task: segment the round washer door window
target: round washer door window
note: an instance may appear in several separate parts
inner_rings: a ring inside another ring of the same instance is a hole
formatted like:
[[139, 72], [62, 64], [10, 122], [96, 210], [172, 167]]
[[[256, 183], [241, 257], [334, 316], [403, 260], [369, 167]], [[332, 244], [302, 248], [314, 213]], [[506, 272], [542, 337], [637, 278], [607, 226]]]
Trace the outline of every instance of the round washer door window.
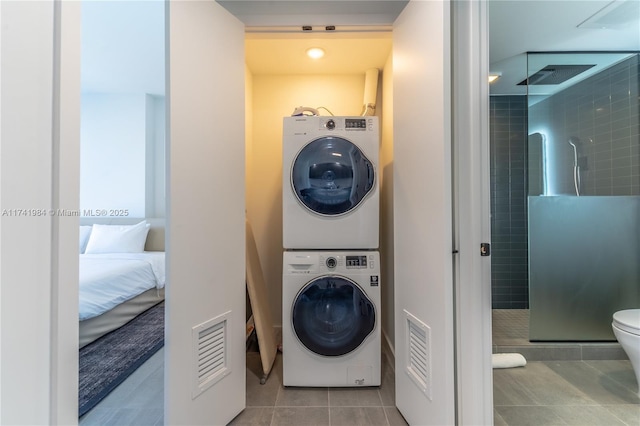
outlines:
[[338, 137], [322, 137], [307, 144], [298, 154], [293, 163], [291, 179], [293, 189], [299, 201], [310, 210], [321, 215], [339, 215], [349, 212], [358, 206], [372, 189], [375, 181], [373, 165], [356, 145], [345, 139]]
[[375, 329], [375, 309], [374, 305], [358, 285], [347, 278], [338, 276], [323, 276], [308, 283], [299, 291], [292, 308], [292, 323], [294, 332], [301, 343], [314, 353], [325, 356], [338, 356], [346, 354], [358, 348], [367, 337]]

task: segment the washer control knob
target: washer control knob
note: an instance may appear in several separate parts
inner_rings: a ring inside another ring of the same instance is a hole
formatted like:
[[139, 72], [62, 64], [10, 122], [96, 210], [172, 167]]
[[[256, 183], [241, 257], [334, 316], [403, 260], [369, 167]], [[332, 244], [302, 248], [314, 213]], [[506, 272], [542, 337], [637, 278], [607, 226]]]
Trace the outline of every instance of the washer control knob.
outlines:
[[327, 121], [325, 126], [326, 126], [327, 129], [332, 130], [334, 129], [336, 125], [334, 120], [331, 119]]
[[326, 259], [326, 266], [331, 269], [335, 268], [337, 264], [337, 261], [335, 257], [330, 257]]

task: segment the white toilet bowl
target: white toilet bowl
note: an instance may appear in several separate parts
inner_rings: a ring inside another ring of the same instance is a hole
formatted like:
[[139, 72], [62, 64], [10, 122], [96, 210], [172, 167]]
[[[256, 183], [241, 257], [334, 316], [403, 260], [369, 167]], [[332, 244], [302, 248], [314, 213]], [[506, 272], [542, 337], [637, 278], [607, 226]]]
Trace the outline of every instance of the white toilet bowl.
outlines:
[[613, 316], [612, 329], [618, 341], [629, 358], [633, 368], [639, 388], [640, 388], [640, 309], [630, 309], [616, 312]]

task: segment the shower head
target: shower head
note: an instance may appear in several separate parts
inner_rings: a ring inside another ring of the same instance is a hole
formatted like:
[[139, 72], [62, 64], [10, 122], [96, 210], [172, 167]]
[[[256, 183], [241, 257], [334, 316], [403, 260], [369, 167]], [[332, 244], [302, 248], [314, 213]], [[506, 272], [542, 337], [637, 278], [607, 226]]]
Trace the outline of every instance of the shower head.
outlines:
[[[577, 137], [573, 136], [569, 138], [568, 143], [573, 147], [574, 159], [574, 167], [578, 167], [578, 148], [581, 144], [580, 139]], [[577, 188], [576, 191], [578, 191]]]
[[574, 148], [582, 144], [579, 138], [575, 136], [573, 136], [569, 138], [568, 143], [573, 146], [574, 146]]

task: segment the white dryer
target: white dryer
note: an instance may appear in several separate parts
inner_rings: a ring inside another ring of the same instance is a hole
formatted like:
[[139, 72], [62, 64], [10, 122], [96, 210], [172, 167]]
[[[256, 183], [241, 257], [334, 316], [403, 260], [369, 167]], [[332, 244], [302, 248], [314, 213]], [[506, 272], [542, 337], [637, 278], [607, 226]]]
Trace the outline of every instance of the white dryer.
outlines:
[[288, 249], [377, 249], [379, 241], [379, 184], [378, 180], [379, 130], [377, 117], [296, 116], [284, 118], [283, 139], [283, 248]]
[[285, 251], [283, 258], [283, 319], [282, 323], [283, 353], [283, 382], [284, 386], [333, 387], [379, 386], [381, 382], [381, 333], [379, 253], [374, 251], [323, 251], [319, 252]]

